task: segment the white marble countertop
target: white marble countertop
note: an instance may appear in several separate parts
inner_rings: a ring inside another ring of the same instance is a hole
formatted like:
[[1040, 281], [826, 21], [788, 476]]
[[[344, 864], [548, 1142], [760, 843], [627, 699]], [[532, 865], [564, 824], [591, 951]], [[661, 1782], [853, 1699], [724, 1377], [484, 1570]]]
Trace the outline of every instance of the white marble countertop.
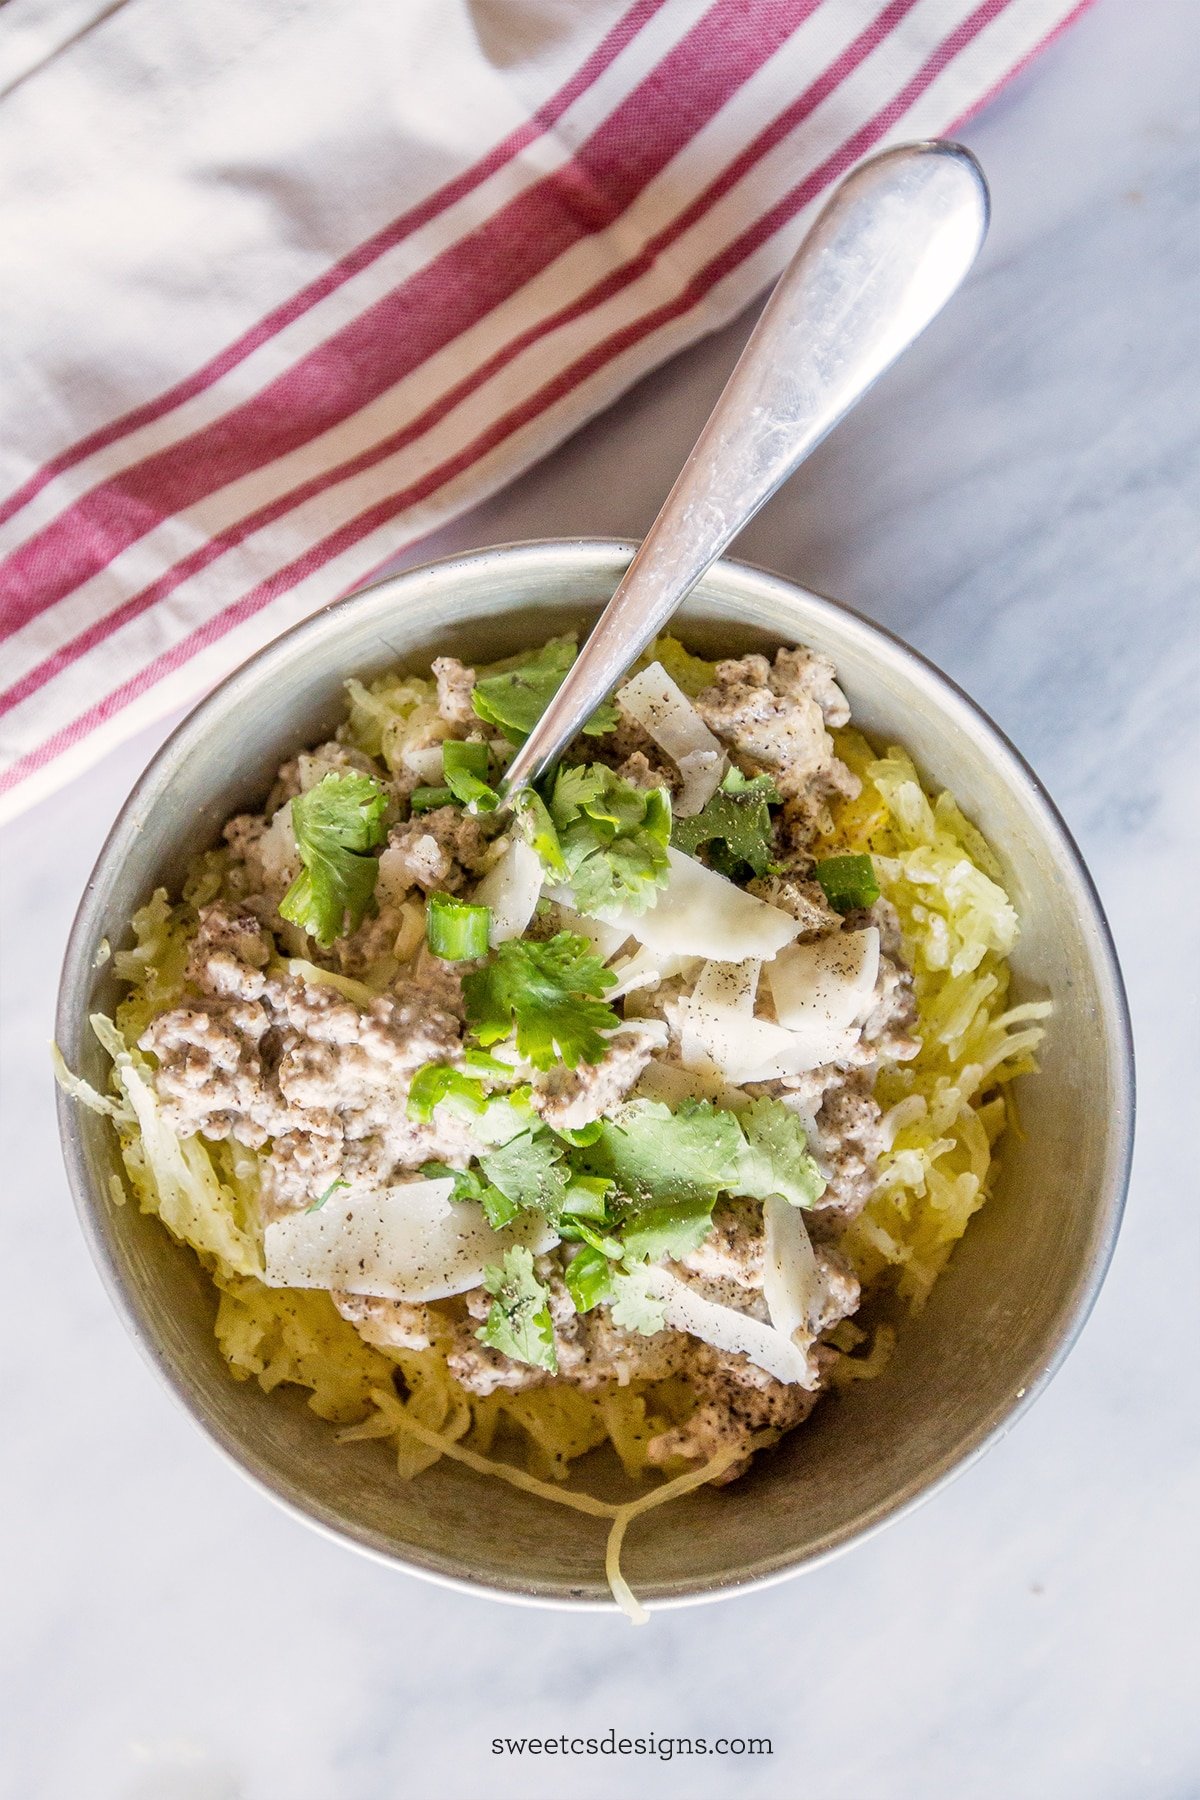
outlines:
[[[1194, 965], [1181, 971], [1172, 925], [1198, 874], [1184, 822], [1196, 789], [1195, 479], [1197, 458], [1195, 213], [1188, 211], [1195, 84], [1190, 0], [1102, 1], [966, 133], [994, 184], [994, 235], [969, 290], [744, 536], [741, 553], [848, 601], [907, 636], [974, 694], [1035, 763], [1082, 844], [1112, 918], [1132, 998], [1140, 1059], [1141, 1125], [1128, 1217], [1108, 1284], [1068, 1365], [1020, 1428], [945, 1493], [842, 1560], [769, 1592], [663, 1616], [637, 1634], [621, 1618], [551, 1615], [446, 1593], [369, 1564], [277, 1512], [210, 1450], [128, 1343], [76, 1232], [55, 1139], [46, 1054], [57, 965], [74, 901], [111, 817], [166, 726], [136, 740], [4, 834], [5, 1297], [0, 1402], [7, 1487], [0, 1731], [13, 1800], [391, 1800], [391, 1796], [862, 1796], [862, 1800], [1183, 1800], [1200, 1792], [1200, 1712], [1195, 1705], [1199, 1459], [1193, 1396], [1197, 1257], [1195, 1153], [1176, 1121], [1196, 1117]], [[641, 533], [745, 336], [744, 321], [667, 367], [530, 476], [410, 557], [526, 535]], [[493, 1736], [753, 1733], [773, 1740], [769, 1758], [520, 1760], [492, 1755]]]

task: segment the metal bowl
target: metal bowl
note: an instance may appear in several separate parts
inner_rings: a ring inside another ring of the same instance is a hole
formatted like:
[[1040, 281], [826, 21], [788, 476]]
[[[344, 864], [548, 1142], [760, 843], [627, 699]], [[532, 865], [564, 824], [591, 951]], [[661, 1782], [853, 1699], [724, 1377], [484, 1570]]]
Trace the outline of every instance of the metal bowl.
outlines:
[[[948, 786], [998, 850], [1023, 931], [1012, 963], [1018, 996], [1051, 995], [1055, 1003], [1038, 1076], [1020, 1082], [1021, 1134], [1005, 1141], [995, 1195], [973, 1223], [922, 1314], [908, 1322], [884, 1375], [832, 1400], [727, 1490], [701, 1490], [648, 1516], [630, 1533], [623, 1564], [635, 1590], [650, 1603], [685, 1603], [777, 1580], [827, 1558], [929, 1496], [999, 1438], [1055, 1372], [1085, 1321], [1110, 1259], [1126, 1189], [1133, 1121], [1132, 1060], [1126, 1004], [1107, 926], [1078, 852], [1038, 780], [986, 717], [930, 664], [871, 623], [780, 578], [730, 561], [714, 568], [682, 611], [678, 626], [700, 651], [727, 654], [799, 640], [832, 657], [860, 728], [907, 747], [930, 783]], [[277, 639], [216, 689], [176, 731], [139, 781], [101, 853], [74, 923], [61, 982], [56, 1035], [69, 1064], [102, 1085], [106, 1063], [86, 1024], [89, 1012], [114, 1006], [120, 991], [98, 948], [125, 942], [130, 916], [158, 883], [177, 889], [190, 858], [213, 842], [230, 813], [262, 802], [279, 762], [332, 730], [343, 710], [342, 681], [400, 664], [423, 670], [439, 651], [487, 661], [567, 627], [585, 629], [624, 571], [632, 547], [599, 540], [506, 545], [412, 570], [334, 605]], [[214, 1291], [200, 1264], [151, 1217], [109, 1204], [108, 1177], [120, 1166], [108, 1123], [60, 1096], [60, 1129], [80, 1220], [113, 1297], [136, 1340], [198, 1424], [250, 1478], [295, 1514], [384, 1561], [457, 1587], [543, 1604], [607, 1607], [601, 1522], [529, 1497], [447, 1460], [406, 1485], [379, 1444], [339, 1445], [296, 1390], [271, 1394], [232, 1380], [213, 1343]]]

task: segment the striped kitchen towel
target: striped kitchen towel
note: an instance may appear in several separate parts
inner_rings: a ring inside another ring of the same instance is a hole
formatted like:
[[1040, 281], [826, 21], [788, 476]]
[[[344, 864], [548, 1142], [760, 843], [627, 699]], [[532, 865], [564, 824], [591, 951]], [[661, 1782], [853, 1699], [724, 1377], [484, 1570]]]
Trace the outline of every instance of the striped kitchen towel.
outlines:
[[0, 307], [0, 636], [0, 809], [15, 813], [144, 723], [195, 695], [281, 629], [355, 586], [401, 548], [512, 479], [669, 354], [730, 319], [785, 266], [826, 188], [881, 143], [947, 133], [1081, 9], [1070, 0], [410, 0], [10, 0], [0, 8]]

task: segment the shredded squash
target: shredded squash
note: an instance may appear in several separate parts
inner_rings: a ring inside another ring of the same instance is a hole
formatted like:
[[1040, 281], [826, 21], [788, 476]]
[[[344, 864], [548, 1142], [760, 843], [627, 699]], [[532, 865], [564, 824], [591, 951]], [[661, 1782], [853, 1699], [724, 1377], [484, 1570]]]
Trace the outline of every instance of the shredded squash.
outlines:
[[[646, 1477], [649, 1439], [686, 1418], [693, 1402], [679, 1379], [583, 1392], [565, 1384], [474, 1397], [453, 1381], [440, 1348], [383, 1351], [366, 1344], [323, 1292], [270, 1289], [260, 1282], [257, 1158], [234, 1144], [176, 1139], [162, 1119], [138, 1038], [150, 1020], [177, 999], [197, 907], [222, 889], [222, 852], [199, 858], [179, 905], [160, 889], [133, 919], [135, 948], [117, 952], [114, 966], [131, 988], [111, 1021], [92, 1021], [113, 1059], [111, 1099], [59, 1068], [59, 1076], [78, 1099], [113, 1118], [132, 1195], [202, 1257], [219, 1293], [214, 1332], [233, 1375], [271, 1390], [285, 1382], [306, 1388], [314, 1412], [339, 1426], [343, 1441], [374, 1437], [390, 1444], [400, 1476], [410, 1480], [443, 1456], [610, 1523], [606, 1570], [613, 1595], [636, 1622], [647, 1617], [619, 1571], [620, 1546], [636, 1516], [720, 1475], [742, 1448], [672, 1478], [621, 1505], [564, 1486], [575, 1460], [608, 1441], [632, 1481]], [[836, 803], [819, 853], [870, 852], [882, 893], [896, 907], [916, 987], [922, 1048], [914, 1061], [883, 1069], [876, 1088], [891, 1134], [875, 1195], [842, 1240], [867, 1290], [890, 1288], [913, 1309], [921, 1306], [974, 1212], [985, 1202], [994, 1168], [993, 1149], [1009, 1118], [1008, 1083], [1031, 1069], [1048, 1002], [1009, 1006], [1009, 957], [1019, 926], [991, 849], [947, 793], [930, 799], [906, 753], [892, 747], [881, 757], [858, 732], [837, 732], [838, 753], [862, 780], [858, 796]], [[367, 685], [352, 680], [345, 739], [397, 768], [410, 738], [426, 729], [437, 712], [432, 681], [383, 676]], [[895, 1330], [882, 1324], [870, 1335], [847, 1320], [831, 1334], [837, 1387], [880, 1374], [891, 1352]], [[700, 691], [714, 670], [673, 639], [660, 639], [651, 650], [687, 693]], [[505, 1439], [517, 1463], [489, 1455]], [[321, 973], [345, 990], [360, 984]]]
[[1009, 955], [1017, 940], [1018, 922], [991, 848], [946, 792], [931, 802], [907, 753], [892, 747], [881, 759], [861, 734], [849, 729], [835, 734], [839, 755], [863, 782], [859, 796], [836, 807], [824, 854], [865, 850], [871, 853], [881, 892], [899, 914], [906, 958], [913, 969], [922, 1048], [916, 1059], [881, 1070], [875, 1092], [895, 1128], [892, 1144], [882, 1158], [877, 1191], [842, 1240], [865, 1287], [889, 1282], [914, 1311], [920, 1308], [974, 1212], [985, 1202], [994, 1170], [992, 1148], [1008, 1122], [1007, 1083], [1036, 1067], [1034, 1053], [1051, 1003], [1040, 1000], [1009, 1008]]

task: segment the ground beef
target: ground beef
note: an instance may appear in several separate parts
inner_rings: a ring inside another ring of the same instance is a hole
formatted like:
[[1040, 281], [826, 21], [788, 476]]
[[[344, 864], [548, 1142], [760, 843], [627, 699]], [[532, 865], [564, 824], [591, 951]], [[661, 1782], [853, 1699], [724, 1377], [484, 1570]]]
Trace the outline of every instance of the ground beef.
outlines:
[[366, 1342], [381, 1348], [397, 1348], [421, 1351], [430, 1348], [436, 1328], [427, 1305], [334, 1291], [331, 1297], [339, 1312], [351, 1323]]
[[[784, 1430], [804, 1419], [816, 1401], [829, 1359], [816, 1337], [856, 1309], [860, 1291], [853, 1273], [833, 1252], [816, 1247], [819, 1290], [809, 1318], [813, 1387], [780, 1383], [740, 1354], [720, 1351], [685, 1334], [667, 1330], [648, 1337], [620, 1329], [604, 1309], [577, 1315], [564, 1280], [565, 1252], [561, 1249], [536, 1259], [536, 1272], [548, 1289], [558, 1364], [558, 1378], [588, 1391], [607, 1385], [681, 1377], [698, 1397], [697, 1410], [687, 1422], [652, 1439], [649, 1449], [651, 1463], [699, 1462], [763, 1429]], [[481, 1286], [455, 1301], [426, 1306], [335, 1294], [335, 1304], [369, 1342], [383, 1348], [422, 1348], [435, 1341], [444, 1350], [450, 1372], [467, 1392], [483, 1397], [502, 1389], [513, 1392], [544, 1386], [552, 1379], [545, 1371], [512, 1360], [481, 1342], [476, 1334], [490, 1311], [491, 1298]], [[761, 1291], [763, 1259], [761, 1205], [733, 1200], [719, 1207], [712, 1236], [673, 1269], [710, 1299], [765, 1319], [767, 1314]], [[732, 1479], [749, 1461], [749, 1451], [724, 1478]]]
[[830, 1085], [814, 1118], [810, 1142], [828, 1184], [813, 1213], [814, 1228], [824, 1237], [838, 1237], [845, 1225], [860, 1213], [875, 1188], [878, 1158], [885, 1146], [881, 1123], [881, 1109], [872, 1092], [873, 1080], [869, 1071], [857, 1071]]
[[638, 788], [645, 790], [664, 787], [670, 791], [677, 781], [678, 771], [673, 772], [665, 765], [655, 762], [643, 750], [635, 750], [620, 764], [617, 773], [625, 781]]
[[837, 758], [826, 725], [845, 723], [850, 713], [826, 660], [803, 650], [779, 651], [773, 664], [760, 653], [717, 663], [714, 683], [699, 694], [694, 703], [708, 727], [724, 742], [745, 774], [770, 773], [783, 800], [783, 826], [789, 846], [803, 846], [827, 819], [829, 799], [836, 794], [857, 794], [859, 783]]
[[827, 657], [804, 647], [785, 648], [776, 652], [771, 678], [772, 685], [778, 693], [795, 697], [803, 695], [815, 700], [820, 708], [825, 725], [832, 729], [844, 727], [850, 721], [850, 709], [847, 699], [837, 683], [834, 665]]
[[465, 884], [483, 874], [492, 862], [492, 831], [486, 830], [480, 820], [457, 807], [448, 805], [418, 815], [393, 828], [380, 859], [380, 881], [394, 893], [418, 886], [425, 893], [436, 891], [458, 892]]
[[433, 660], [432, 670], [437, 686], [437, 700], [439, 715], [452, 727], [477, 727], [481, 724], [472, 704], [472, 695], [475, 683], [475, 671], [454, 658], [446, 656]]
[[[686, 1422], [652, 1438], [647, 1451], [650, 1464], [661, 1467], [680, 1460], [694, 1464], [704, 1463], [734, 1444], [746, 1444], [759, 1431], [785, 1432], [807, 1419], [821, 1394], [795, 1384], [782, 1384], [743, 1358], [720, 1361], [718, 1352], [710, 1352], [713, 1363], [700, 1358], [687, 1374], [700, 1403]], [[733, 1481], [748, 1468], [754, 1454], [750, 1448], [719, 1477], [720, 1486]]]
[[655, 1046], [661, 1041], [661, 1032], [651, 1027], [632, 1026], [613, 1034], [602, 1060], [594, 1064], [580, 1063], [574, 1070], [560, 1065], [535, 1076], [533, 1104], [545, 1123], [557, 1130], [577, 1130], [613, 1112], [629, 1092], [648, 1063]]
[[761, 1291], [763, 1271], [762, 1209], [760, 1203], [746, 1200], [732, 1200], [719, 1203], [714, 1212], [710, 1235], [695, 1249], [680, 1259], [679, 1268], [711, 1282], [724, 1282], [746, 1292]]
[[378, 767], [367, 755], [356, 748], [330, 739], [311, 750], [305, 751], [281, 765], [265, 809], [267, 817], [271, 818], [292, 799], [315, 786], [328, 774], [356, 771], [379, 777]]
[[587, 741], [587, 759], [606, 763], [634, 785], [645, 788], [661, 786], [674, 793], [682, 783], [678, 769], [639, 722], [620, 712], [618, 722], [612, 731]]
[[[263, 1160], [263, 1206], [266, 1219], [311, 1203], [335, 1176], [381, 1185], [434, 1159], [463, 1167], [473, 1148], [466, 1127], [444, 1108], [429, 1125], [409, 1120], [406, 1102], [411, 1075], [424, 1063], [456, 1056], [461, 1042], [461, 998], [455, 971], [433, 958], [422, 958], [396, 990], [362, 1009], [331, 986], [292, 978], [268, 978], [256, 961], [266, 940], [248, 918], [217, 907], [205, 909], [188, 973], [197, 996], [153, 1021], [140, 1044], [158, 1060], [154, 1080], [166, 1120], [183, 1138], [200, 1131], [211, 1140], [231, 1137], [253, 1149], [269, 1145]], [[239, 940], [250, 956], [236, 954]]]

